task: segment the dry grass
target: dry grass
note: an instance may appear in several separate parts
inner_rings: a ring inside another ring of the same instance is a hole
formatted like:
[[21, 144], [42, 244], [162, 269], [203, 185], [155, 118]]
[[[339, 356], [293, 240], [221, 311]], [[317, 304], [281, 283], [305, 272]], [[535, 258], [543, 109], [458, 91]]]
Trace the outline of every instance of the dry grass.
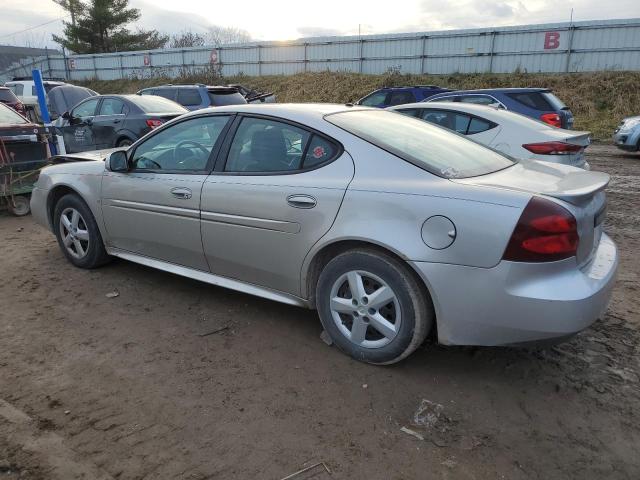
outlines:
[[388, 86], [432, 84], [461, 89], [507, 87], [550, 87], [572, 110], [576, 118], [575, 128], [592, 131], [594, 140], [608, 141], [615, 127], [623, 117], [640, 114], [640, 72], [609, 72], [574, 74], [531, 74], [527, 73], [497, 74], [407, 75], [394, 73], [383, 75], [369, 75], [326, 71], [285, 76], [270, 76], [256, 77], [242, 76], [222, 79], [209, 75], [190, 75], [176, 79], [160, 78], [105, 81], [88, 81], [83, 84], [101, 93], [133, 93], [142, 88], [170, 82], [177, 83], [190, 83], [197, 82], [209, 84], [230, 83], [242, 83], [259, 90], [273, 91], [277, 96], [279, 102], [326, 102], [343, 103], [356, 100], [377, 88]]

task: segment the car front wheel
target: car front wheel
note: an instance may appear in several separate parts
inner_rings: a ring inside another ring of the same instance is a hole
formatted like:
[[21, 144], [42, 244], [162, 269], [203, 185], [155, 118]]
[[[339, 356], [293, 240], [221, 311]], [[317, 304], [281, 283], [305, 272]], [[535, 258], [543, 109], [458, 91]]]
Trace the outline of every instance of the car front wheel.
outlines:
[[363, 249], [345, 252], [332, 259], [321, 272], [316, 289], [316, 303], [323, 327], [337, 346], [355, 359], [374, 364], [389, 364], [398, 362], [413, 352], [424, 340], [432, 326], [434, 317], [432, 304], [426, 292], [416, 278], [402, 262], [392, 257], [376, 251]]
[[69, 194], [62, 197], [56, 204], [54, 214], [54, 224], [55, 232], [60, 248], [69, 261], [76, 266], [82, 268], [94, 268], [109, 261], [99, 229], [91, 211], [84, 201], [78, 196], [74, 194]]

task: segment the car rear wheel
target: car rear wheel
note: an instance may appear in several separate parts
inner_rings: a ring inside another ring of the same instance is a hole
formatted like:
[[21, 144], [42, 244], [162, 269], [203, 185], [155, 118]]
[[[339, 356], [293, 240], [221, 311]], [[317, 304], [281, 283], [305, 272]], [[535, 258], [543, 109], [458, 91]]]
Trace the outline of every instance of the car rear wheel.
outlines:
[[330, 261], [321, 272], [316, 291], [316, 302], [323, 327], [337, 346], [355, 359], [374, 364], [389, 364], [398, 362], [408, 356], [423, 342], [433, 323], [433, 308], [427, 293], [407, 267], [394, 258], [373, 250], [352, 250], [339, 255]]
[[68, 194], [61, 198], [55, 206], [54, 217], [54, 229], [60, 248], [69, 261], [76, 266], [82, 268], [94, 268], [108, 262], [110, 258], [106, 252], [98, 226], [89, 208], [81, 198], [74, 194]]

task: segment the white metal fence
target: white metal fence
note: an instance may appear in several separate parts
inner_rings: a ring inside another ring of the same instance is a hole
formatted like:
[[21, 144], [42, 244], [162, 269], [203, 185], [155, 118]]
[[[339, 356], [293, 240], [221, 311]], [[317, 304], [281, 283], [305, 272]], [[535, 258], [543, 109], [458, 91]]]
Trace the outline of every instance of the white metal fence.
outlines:
[[311, 38], [285, 42], [259, 42], [212, 47], [203, 47], [70, 56], [53, 55], [24, 60], [0, 73], [0, 80], [5, 81], [13, 77], [30, 75], [33, 68], [40, 68], [45, 76], [78, 80], [97, 78], [104, 80], [165, 75], [171, 77], [213, 68], [228, 77], [242, 73], [250, 76], [284, 74], [324, 70], [369, 73], [383, 73], [391, 69], [406, 73], [423, 73], [436, 74], [492, 72], [507, 73], [516, 71], [537, 72], [576, 72], [614, 70], [640, 70], [640, 19], [631, 19], [534, 25], [526, 26], [380, 35]]

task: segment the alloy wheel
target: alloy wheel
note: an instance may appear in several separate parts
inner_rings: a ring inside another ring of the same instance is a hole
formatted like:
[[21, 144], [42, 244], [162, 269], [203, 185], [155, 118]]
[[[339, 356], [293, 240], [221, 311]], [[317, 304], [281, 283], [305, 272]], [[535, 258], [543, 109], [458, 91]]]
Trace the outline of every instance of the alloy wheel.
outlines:
[[333, 320], [341, 333], [353, 343], [363, 348], [380, 348], [389, 344], [398, 334], [402, 320], [400, 306], [397, 296], [390, 286], [379, 277], [369, 272], [360, 270], [348, 272], [340, 276], [333, 284], [330, 296], [330, 309]]
[[73, 208], [65, 208], [60, 216], [59, 226], [62, 240], [65, 248], [68, 253], [75, 258], [80, 259], [86, 256], [89, 248], [90, 238], [88, 228], [86, 223], [79, 211]]

